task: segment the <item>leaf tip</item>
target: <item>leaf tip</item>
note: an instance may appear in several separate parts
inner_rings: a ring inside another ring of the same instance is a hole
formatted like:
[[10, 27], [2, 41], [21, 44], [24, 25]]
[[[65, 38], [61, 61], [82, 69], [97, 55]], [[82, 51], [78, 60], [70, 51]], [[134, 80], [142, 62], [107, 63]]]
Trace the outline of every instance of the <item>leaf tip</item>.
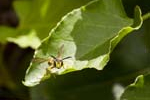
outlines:
[[133, 26], [135, 30], [136, 28], [136, 30], [140, 28], [143, 22], [142, 13], [140, 7], [137, 5], [134, 10], [134, 22], [132, 26], [132, 28]]
[[39, 84], [38, 82], [32, 82], [26, 81], [22, 81], [22, 84], [28, 87], [32, 87]]
[[144, 76], [143, 75], [139, 75], [136, 79], [134, 83], [130, 85], [132, 86], [139, 87], [143, 87], [144, 83]]

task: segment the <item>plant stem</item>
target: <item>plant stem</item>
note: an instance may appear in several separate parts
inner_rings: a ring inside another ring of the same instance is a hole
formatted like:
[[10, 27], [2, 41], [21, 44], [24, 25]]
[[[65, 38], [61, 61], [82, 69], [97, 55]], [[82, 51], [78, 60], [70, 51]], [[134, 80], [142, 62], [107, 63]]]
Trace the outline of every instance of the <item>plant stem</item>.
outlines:
[[146, 19], [150, 18], [150, 13], [147, 13], [142, 16], [143, 20], [147, 20]]

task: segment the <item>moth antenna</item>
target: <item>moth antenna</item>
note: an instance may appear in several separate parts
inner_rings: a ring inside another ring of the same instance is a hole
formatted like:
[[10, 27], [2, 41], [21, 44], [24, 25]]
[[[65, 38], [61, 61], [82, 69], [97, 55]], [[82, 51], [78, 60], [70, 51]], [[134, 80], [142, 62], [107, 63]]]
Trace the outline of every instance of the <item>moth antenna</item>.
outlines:
[[61, 60], [63, 60], [68, 59], [73, 57], [70, 56], [68, 57], [66, 57]]
[[51, 55], [52, 58], [56, 60], [57, 58], [55, 56]]

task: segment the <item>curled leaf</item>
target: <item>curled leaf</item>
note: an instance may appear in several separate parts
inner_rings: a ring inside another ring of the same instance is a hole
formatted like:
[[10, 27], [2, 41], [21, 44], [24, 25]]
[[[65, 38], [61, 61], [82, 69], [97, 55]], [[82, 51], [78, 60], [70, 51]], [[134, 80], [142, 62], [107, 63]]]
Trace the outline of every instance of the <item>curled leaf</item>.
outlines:
[[[101, 0], [97, 1], [94, 1], [80, 8], [76, 9], [69, 13], [65, 16], [62, 19], [57, 25], [55, 28], [53, 28], [48, 37], [44, 39], [44, 40], [41, 45], [35, 52], [34, 58], [49, 58], [50, 56], [51, 55], [56, 56], [60, 46], [64, 44], [64, 51], [61, 57], [65, 57], [72, 56], [71, 63], [67, 62], [65, 64], [65, 68], [61, 67], [60, 69], [54, 68], [56, 69], [50, 69], [49, 72], [49, 77], [53, 72], [53, 74], [57, 74], [59, 75], [70, 72], [84, 69], [85, 68], [94, 68], [98, 70], [102, 70], [109, 60], [110, 56], [110, 54], [121, 39], [125, 36], [131, 31], [139, 29], [142, 23], [141, 12], [139, 7], [137, 6], [135, 9], [135, 16], [134, 20], [130, 18], [127, 17], [122, 6], [121, 1], [117, 0]], [[46, 62], [38, 64], [33, 62], [31, 62], [31, 64], [26, 73], [24, 84], [27, 86], [33, 86], [37, 84], [44, 78], [47, 73], [47, 71], [46, 71], [49, 67], [48, 63]], [[58, 70], [56, 71], [53, 70]]]

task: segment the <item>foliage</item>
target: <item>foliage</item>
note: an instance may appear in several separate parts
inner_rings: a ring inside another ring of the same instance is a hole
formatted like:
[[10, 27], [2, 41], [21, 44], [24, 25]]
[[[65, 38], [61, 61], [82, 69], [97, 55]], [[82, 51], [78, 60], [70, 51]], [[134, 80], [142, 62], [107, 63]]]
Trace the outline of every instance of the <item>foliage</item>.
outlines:
[[[47, 58], [51, 55], [56, 55], [59, 47], [64, 44], [64, 52], [63, 56], [65, 57], [70, 56], [74, 59], [71, 59], [74, 64], [72, 65], [71, 66], [69, 62], [66, 62], [67, 64], [66, 68], [63, 68], [55, 72], [57, 74], [62, 74], [66, 71], [68, 72], [80, 70], [86, 68], [95, 68], [99, 70], [102, 70], [104, 66], [105, 66], [109, 59], [109, 56], [113, 49], [120, 40], [128, 33], [134, 30], [139, 28], [141, 26], [142, 22], [140, 11], [138, 7], [135, 8], [135, 21], [132, 20], [128, 18], [127, 17], [124, 12], [120, 3], [120, 2], [113, 0], [115, 1], [111, 4], [115, 6], [110, 6], [110, 2], [108, 1], [99, 1], [93, 2], [87, 5], [73, 11], [69, 13], [65, 16], [62, 19], [57, 25], [50, 33], [49, 37], [44, 40], [39, 48], [35, 51], [37, 53], [33, 56], [36, 58]], [[39, 62], [32, 62], [28, 70], [27, 71], [24, 84], [28, 86], [32, 86], [37, 84], [46, 77], [47, 79], [47, 71], [46, 69], [50, 66], [44, 62], [39, 64]], [[49, 72], [50, 76], [53, 70], [53, 69], [50, 69], [50, 74]], [[100, 8], [103, 7], [103, 11], [102, 8]], [[111, 14], [111, 19], [110, 17]]]
[[[0, 40], [1, 44], [0, 63], [0, 68], [1, 76], [0, 85], [8, 88], [16, 94], [20, 92], [25, 94], [22, 99], [28, 100], [30, 96], [25, 96], [30, 95], [32, 100], [81, 100], [99, 99], [112, 100], [122, 100], [145, 100], [150, 98], [148, 94], [149, 92], [149, 88], [147, 88], [149, 84], [149, 60], [150, 56], [149, 33], [149, 21], [150, 14], [146, 12], [150, 10], [142, 11], [147, 13], [142, 17], [140, 8], [144, 9], [142, 5], [136, 6], [136, 0], [131, 3], [131, 1], [123, 0], [123, 6], [121, 0], [75, 0], [77, 1], [69, 0], [22, 0], [13, 1], [15, 10], [20, 19], [20, 23], [18, 27], [14, 28], [3, 26], [0, 27]], [[57, 68], [50, 68], [47, 61], [34, 61], [37, 59], [49, 59], [51, 55], [56, 56], [61, 46], [63, 46], [62, 58], [67, 57], [71, 57], [71, 58], [64, 60], [64, 66], [59, 69]], [[17, 49], [13, 51], [13, 55], [9, 55], [11, 59], [7, 59], [3, 56], [6, 56], [7, 45], [8, 41], [18, 45]], [[33, 88], [25, 88], [21, 83], [21, 81], [24, 77], [24, 73], [27, 68], [24, 81], [23, 79], [23, 84]], [[20, 48], [25, 49], [23, 50], [28, 52], [19, 52]], [[133, 12], [132, 7], [134, 7], [134, 14], [132, 18], [127, 16], [132, 16]], [[12, 72], [16, 66], [16, 73]], [[24, 53], [25, 56], [17, 56]], [[7, 70], [10, 66], [13, 69]], [[143, 23], [143, 19], [148, 21]], [[33, 49], [28, 51], [29, 47]], [[134, 83], [131, 82], [136, 78]], [[147, 0], [144, 4], [148, 4]], [[30, 91], [28, 95], [26, 91]], [[33, 55], [32, 50], [35, 50]], [[124, 10], [125, 6], [126, 13]], [[126, 35], [127, 37], [123, 39]]]

